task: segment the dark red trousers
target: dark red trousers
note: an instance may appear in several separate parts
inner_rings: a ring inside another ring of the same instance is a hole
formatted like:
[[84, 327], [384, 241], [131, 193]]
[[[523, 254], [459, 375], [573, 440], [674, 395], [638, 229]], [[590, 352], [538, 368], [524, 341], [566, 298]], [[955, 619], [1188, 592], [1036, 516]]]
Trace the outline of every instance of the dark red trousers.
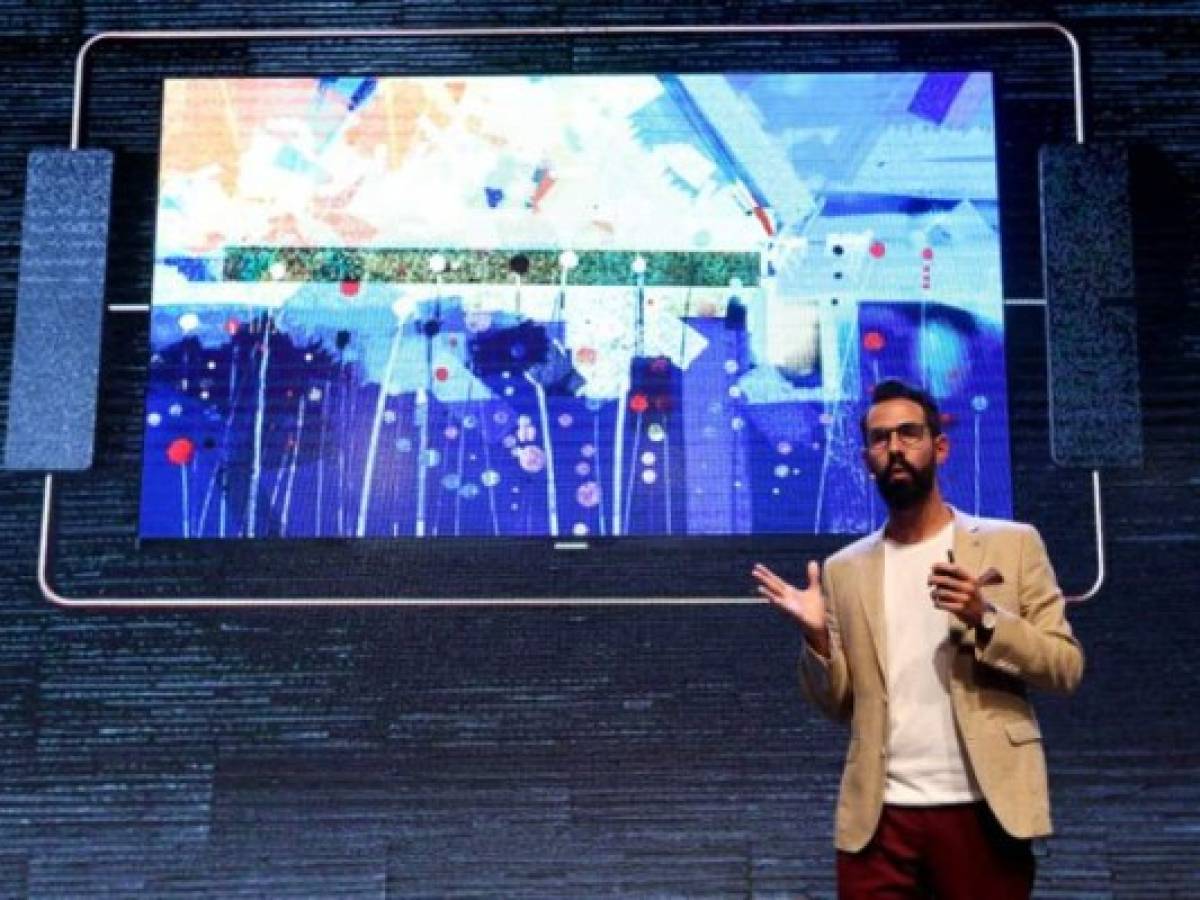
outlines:
[[881, 898], [937, 898], [941, 900], [1012, 900], [1030, 897], [1036, 870], [1030, 841], [1013, 838], [1002, 829], [984, 802], [926, 807], [884, 806], [878, 829], [869, 844], [858, 853], [837, 852], [838, 897], [847, 900], [877, 900]]

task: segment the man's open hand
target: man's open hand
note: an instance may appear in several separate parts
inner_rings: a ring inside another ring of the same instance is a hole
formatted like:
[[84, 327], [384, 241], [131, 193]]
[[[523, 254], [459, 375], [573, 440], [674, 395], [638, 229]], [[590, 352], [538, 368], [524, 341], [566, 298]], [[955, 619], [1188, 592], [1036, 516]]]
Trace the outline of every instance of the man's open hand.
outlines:
[[827, 624], [825, 600], [820, 588], [820, 565], [815, 561], [809, 561], [807, 569], [808, 587], [801, 589], [784, 580], [762, 564], [756, 564], [752, 570], [752, 576], [758, 583], [757, 590], [773, 604], [793, 618], [802, 626], [806, 639], [819, 654], [829, 657], [829, 636]]

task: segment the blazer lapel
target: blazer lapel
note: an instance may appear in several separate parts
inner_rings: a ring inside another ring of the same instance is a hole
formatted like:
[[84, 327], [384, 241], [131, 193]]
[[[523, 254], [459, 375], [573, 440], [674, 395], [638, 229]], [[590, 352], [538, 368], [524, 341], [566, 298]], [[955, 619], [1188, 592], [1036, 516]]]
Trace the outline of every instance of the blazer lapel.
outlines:
[[874, 539], [864, 552], [861, 567], [861, 588], [858, 593], [871, 636], [881, 676], [885, 685], [887, 672], [886, 655], [886, 627], [883, 616], [883, 566], [884, 558], [882, 534], [882, 529], [874, 534]]
[[[953, 540], [954, 555], [956, 563], [972, 575], [980, 575], [983, 552], [979, 521], [973, 517], [954, 509], [955, 520]], [[947, 613], [949, 630], [953, 639], [960, 642], [966, 635], [967, 629], [964, 623], [951, 613]]]

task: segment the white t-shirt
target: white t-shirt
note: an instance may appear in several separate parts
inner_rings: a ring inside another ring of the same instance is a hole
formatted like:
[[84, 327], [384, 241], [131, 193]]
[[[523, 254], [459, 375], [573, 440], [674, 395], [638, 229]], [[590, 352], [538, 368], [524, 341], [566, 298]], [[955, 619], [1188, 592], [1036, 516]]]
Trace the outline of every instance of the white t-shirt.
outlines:
[[934, 563], [947, 561], [953, 543], [953, 522], [935, 535], [917, 544], [900, 544], [884, 539], [884, 615], [886, 631], [887, 680], [889, 724], [884, 802], [900, 805], [935, 805], [974, 801], [982, 798], [956, 728], [949, 689], [951, 665], [956, 648], [950, 641], [948, 613], [933, 606], [927, 581]]

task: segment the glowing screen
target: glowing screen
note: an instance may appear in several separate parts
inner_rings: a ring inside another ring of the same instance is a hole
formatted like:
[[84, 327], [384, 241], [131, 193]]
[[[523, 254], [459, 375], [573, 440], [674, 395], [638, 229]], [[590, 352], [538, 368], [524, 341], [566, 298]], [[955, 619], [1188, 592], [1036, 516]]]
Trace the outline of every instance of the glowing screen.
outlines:
[[167, 80], [164, 99], [140, 525], [144, 538], [482, 537], [613, 537], [866, 532], [883, 513], [860, 459], [859, 417], [872, 384], [889, 375], [925, 384], [941, 403], [953, 450], [942, 477], [949, 500], [971, 513], [1010, 515], [1011, 499], [992, 80], [987, 72]]

